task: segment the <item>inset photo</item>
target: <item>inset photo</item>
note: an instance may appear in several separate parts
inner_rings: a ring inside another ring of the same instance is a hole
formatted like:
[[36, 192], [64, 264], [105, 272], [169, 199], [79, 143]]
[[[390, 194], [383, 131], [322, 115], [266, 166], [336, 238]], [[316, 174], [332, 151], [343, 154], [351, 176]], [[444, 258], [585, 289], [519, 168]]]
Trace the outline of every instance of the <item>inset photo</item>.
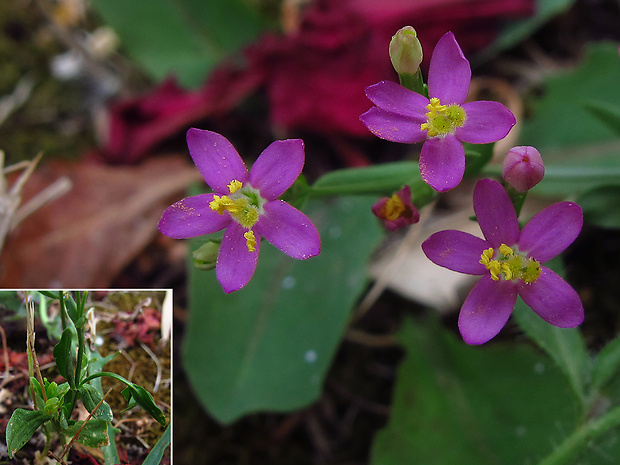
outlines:
[[80, 465], [157, 464], [171, 464], [171, 400], [172, 390], [171, 367], [171, 334], [172, 290], [28, 290], [0, 290], [0, 463]]

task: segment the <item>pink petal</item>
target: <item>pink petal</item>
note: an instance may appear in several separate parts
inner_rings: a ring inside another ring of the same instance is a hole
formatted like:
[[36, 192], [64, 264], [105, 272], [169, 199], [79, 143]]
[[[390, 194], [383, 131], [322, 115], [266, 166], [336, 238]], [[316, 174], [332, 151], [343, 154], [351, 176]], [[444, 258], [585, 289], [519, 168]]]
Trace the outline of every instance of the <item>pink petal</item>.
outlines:
[[304, 165], [305, 156], [304, 153], [304, 142], [300, 139], [290, 139], [272, 142], [260, 155], [250, 170], [250, 182], [251, 186], [259, 190], [262, 197], [268, 200], [274, 200], [285, 192], [295, 181], [300, 174]]
[[452, 32], [448, 32], [439, 40], [433, 52], [430, 62], [428, 76], [428, 82], [429, 96], [439, 98], [442, 104], [463, 103], [467, 95], [471, 78], [471, 70], [469, 62], [465, 57]]
[[247, 168], [236, 150], [228, 140], [220, 134], [210, 131], [191, 128], [187, 131], [187, 144], [192, 158], [206, 182], [217, 194], [228, 194], [229, 190], [227, 186], [232, 180], [237, 180], [243, 183], [247, 183], [248, 177]]
[[455, 187], [459, 184], [463, 177], [465, 169], [465, 158], [463, 144], [453, 136], [449, 135], [443, 138], [436, 138], [427, 140], [423, 145], [420, 156], [420, 170], [422, 179], [434, 189], [441, 192], [446, 191]]
[[196, 196], [185, 198], [173, 204], [164, 211], [158, 225], [159, 230], [165, 235], [177, 239], [184, 239], [212, 233], [220, 230], [224, 228], [232, 221], [230, 215], [226, 212], [221, 215], [209, 207], [209, 203], [213, 200], [213, 194], [202, 194]]
[[405, 116], [413, 118], [421, 123], [426, 121], [427, 106], [430, 102], [427, 98], [400, 85], [391, 81], [382, 81], [366, 88], [366, 95], [374, 104], [383, 110]]
[[531, 307], [543, 320], [555, 326], [565, 328], [575, 327], [582, 323], [584, 319], [584, 310], [578, 294], [569, 284], [553, 271], [543, 266], [540, 277], [534, 282], [527, 284], [520, 281], [518, 285], [518, 290], [519, 294], [527, 305]]
[[248, 251], [247, 244], [244, 234], [247, 230], [237, 223], [233, 221], [227, 228], [222, 241], [216, 265], [216, 275], [225, 292], [229, 293], [240, 289], [246, 285], [253, 275], [257, 265], [260, 247], [260, 237], [255, 231], [256, 244], [254, 252]]
[[504, 188], [496, 181], [489, 179], [484, 179], [477, 182], [474, 191], [473, 201], [474, 205], [474, 210], [481, 229], [487, 241], [495, 248], [499, 247], [503, 243], [509, 246], [513, 246], [518, 242], [520, 233], [518, 222], [514, 208]]
[[492, 101], [475, 101], [463, 105], [467, 118], [465, 124], [461, 127], [456, 129], [456, 137], [460, 140], [471, 143], [478, 144], [490, 143], [501, 139], [505, 137], [516, 122], [516, 119], [510, 110], [500, 103]]
[[394, 142], [407, 143], [414, 143], [424, 141], [427, 137], [427, 132], [420, 128], [421, 123], [418, 122], [409, 117], [386, 111], [377, 107], [373, 107], [359, 117], [360, 119], [373, 134], [380, 138]]
[[530, 256], [543, 263], [554, 257], [566, 249], [577, 237], [582, 229], [583, 221], [583, 214], [580, 206], [571, 202], [560, 202], [546, 208], [534, 216], [522, 230], [519, 242], [519, 250], [528, 252]]
[[469, 344], [483, 344], [496, 336], [505, 325], [513, 311], [517, 296], [517, 286], [510, 281], [493, 281], [490, 275], [484, 275], [476, 284], [465, 301], [460, 312], [458, 323], [461, 334], [465, 342]]
[[427, 257], [436, 264], [454, 271], [475, 275], [481, 275], [486, 273], [486, 267], [480, 263], [481, 256], [483, 251], [489, 248], [489, 244], [482, 239], [465, 232], [454, 230], [444, 230], [433, 234], [423, 242], [422, 248]]
[[254, 228], [273, 245], [291, 257], [298, 259], [307, 259], [320, 253], [320, 238], [317, 230], [307, 216], [284, 201], [276, 200], [265, 203], [263, 207], [265, 211]]

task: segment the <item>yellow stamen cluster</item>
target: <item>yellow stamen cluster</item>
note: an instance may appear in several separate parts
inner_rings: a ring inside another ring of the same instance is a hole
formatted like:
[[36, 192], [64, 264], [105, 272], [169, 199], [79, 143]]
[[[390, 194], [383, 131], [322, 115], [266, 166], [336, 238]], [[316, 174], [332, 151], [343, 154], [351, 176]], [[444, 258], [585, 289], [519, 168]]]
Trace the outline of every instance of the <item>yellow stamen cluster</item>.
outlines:
[[388, 199], [383, 208], [381, 212], [383, 216], [386, 220], [393, 221], [401, 217], [405, 211], [406, 207], [398, 195], [394, 194], [391, 198]]
[[461, 106], [456, 104], [448, 105], [442, 105], [439, 99], [434, 97], [430, 99], [430, 103], [425, 107], [430, 111], [425, 114], [427, 118], [427, 122], [421, 124], [420, 128], [427, 131], [429, 137], [445, 136], [449, 134], [453, 134], [455, 129], [463, 126], [466, 120], [466, 115], [465, 111]]
[[251, 230], [248, 231], [244, 233], [244, 237], [246, 240], [246, 245], [249, 252], [253, 252], [255, 251], [256, 243], [256, 239], [253, 231]]
[[493, 280], [498, 281], [501, 277], [505, 280], [516, 280], [520, 279], [527, 284], [536, 281], [540, 275], [541, 271], [539, 262], [522, 254], [517, 252], [505, 244], [501, 244], [498, 250], [500, 256], [494, 259], [495, 249], [491, 248], [484, 250], [481, 255], [480, 263], [484, 265], [490, 273]]
[[220, 196], [214, 195], [212, 200], [209, 205], [212, 210], [222, 214], [227, 210], [231, 215], [239, 224], [248, 229], [254, 226], [259, 217], [259, 208], [255, 203], [250, 202], [250, 198], [248, 193], [242, 194], [236, 192], [244, 186], [239, 180], [233, 180], [227, 186], [232, 197], [225, 195]]

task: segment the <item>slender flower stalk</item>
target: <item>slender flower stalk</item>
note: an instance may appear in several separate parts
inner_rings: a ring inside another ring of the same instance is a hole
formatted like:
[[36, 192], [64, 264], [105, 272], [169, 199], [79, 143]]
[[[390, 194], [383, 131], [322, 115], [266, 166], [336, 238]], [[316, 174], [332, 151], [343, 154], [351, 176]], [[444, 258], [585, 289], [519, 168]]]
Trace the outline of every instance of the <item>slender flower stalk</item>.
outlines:
[[431, 57], [428, 78], [428, 98], [393, 82], [383, 81], [368, 87], [366, 91], [367, 97], [376, 105], [359, 117], [369, 130], [378, 137], [395, 142], [408, 143], [424, 142], [420, 156], [420, 173], [425, 182], [438, 191], [446, 191], [461, 183], [465, 169], [465, 155], [462, 142], [481, 144], [493, 142], [504, 138], [516, 122], [514, 115], [502, 103], [490, 101], [478, 101], [465, 103], [471, 78], [471, 69], [452, 33], [448, 32], [438, 42]]
[[474, 191], [474, 210], [485, 239], [460, 231], [452, 230], [440, 231], [430, 236], [422, 245], [423, 251], [432, 262], [454, 271], [481, 276], [462, 306], [459, 317], [459, 328], [464, 340], [470, 344], [482, 344], [497, 335], [507, 321], [513, 310], [518, 295], [545, 321], [557, 327], [575, 327], [582, 323], [584, 316], [583, 306], [576, 291], [553, 271], [542, 265], [566, 249], [580, 233], [583, 222], [582, 210], [576, 203], [562, 202], [551, 205], [537, 214], [520, 231], [515, 211], [504, 188], [496, 181], [486, 179], [478, 182]]
[[179, 239], [189, 238], [212, 233], [225, 229], [216, 264], [216, 275], [225, 292], [229, 293], [240, 289], [248, 283], [254, 273], [258, 260], [261, 236], [286, 254], [297, 259], [307, 259], [320, 253], [320, 239], [317, 230], [311, 221], [301, 212], [287, 203], [278, 199], [294, 182], [300, 174], [304, 164], [304, 141], [293, 139], [273, 142], [260, 155], [249, 172], [239, 154], [227, 139], [214, 132], [192, 128], [187, 133], [187, 143], [193, 160], [207, 183], [215, 192], [182, 199], [166, 209], [159, 223], [159, 230], [167, 236]]

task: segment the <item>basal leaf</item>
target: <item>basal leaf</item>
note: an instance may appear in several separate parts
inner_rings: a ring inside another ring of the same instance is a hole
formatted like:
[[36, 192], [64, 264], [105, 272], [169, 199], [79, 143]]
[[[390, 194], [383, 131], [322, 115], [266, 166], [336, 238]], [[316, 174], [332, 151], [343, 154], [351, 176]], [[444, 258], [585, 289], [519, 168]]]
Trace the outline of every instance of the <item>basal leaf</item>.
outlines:
[[419, 325], [407, 319], [399, 337], [406, 350], [406, 357], [399, 370], [389, 423], [377, 436], [373, 447], [371, 463], [377, 465], [393, 465], [414, 464], [437, 465], [455, 464], [462, 465], [518, 465], [539, 463], [572, 429], [578, 415], [578, 410], [562, 375], [548, 358], [525, 345], [506, 345], [493, 343], [483, 346], [468, 346], [458, 338], [439, 327], [438, 323]]
[[6, 440], [9, 458], [13, 458], [16, 452], [24, 446], [30, 439], [39, 427], [53, 417], [41, 411], [33, 411], [22, 409], [16, 409], [9, 420], [6, 429]]
[[[184, 365], [195, 393], [206, 410], [221, 422], [229, 423], [250, 412], [265, 411], [287, 411], [307, 406], [320, 395], [324, 378], [349, 317], [350, 310], [366, 281], [366, 262], [381, 236], [381, 231], [370, 210], [375, 198], [348, 197], [327, 201], [311, 200], [306, 211], [319, 230], [322, 242], [321, 254], [307, 260], [293, 260], [263, 240], [258, 266], [253, 278], [245, 288], [230, 294], [223, 293], [213, 271], [191, 271], [190, 303], [191, 307], [183, 353]], [[192, 249], [201, 241], [195, 240]]]

